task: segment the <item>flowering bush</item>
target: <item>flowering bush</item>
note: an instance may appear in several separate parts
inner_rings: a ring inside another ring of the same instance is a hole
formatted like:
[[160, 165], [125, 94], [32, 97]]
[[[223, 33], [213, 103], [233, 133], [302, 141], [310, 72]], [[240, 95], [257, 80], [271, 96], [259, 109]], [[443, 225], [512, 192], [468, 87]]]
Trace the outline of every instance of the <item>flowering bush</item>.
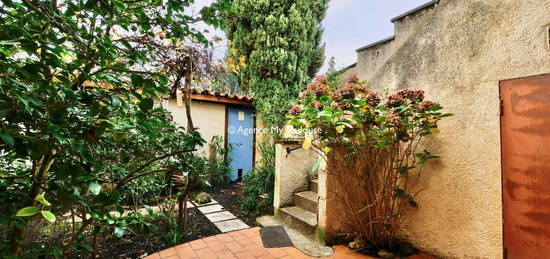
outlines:
[[[366, 133], [372, 138], [370, 144], [377, 147], [386, 147], [399, 142], [406, 142], [418, 137], [439, 133], [437, 124], [440, 119], [451, 115], [440, 113], [442, 107], [437, 103], [424, 99], [424, 90], [403, 89], [384, 98], [381, 94], [366, 87], [364, 82], [360, 82], [354, 74], [348, 78], [347, 82], [343, 87], [336, 89], [328, 84], [326, 77], [318, 76], [312, 83], [308, 84], [300, 96], [300, 104], [294, 106], [289, 110], [291, 126], [301, 129], [319, 129], [319, 136], [315, 136], [323, 147], [329, 147], [334, 143], [348, 142], [354, 136]], [[306, 141], [314, 136], [306, 136]]]
[[305, 135], [304, 148], [316, 147], [324, 151], [327, 159], [327, 173], [334, 178], [337, 185], [336, 200], [342, 203], [345, 213], [342, 218], [344, 225], [348, 227], [351, 236], [362, 241], [366, 241], [378, 247], [389, 247], [395, 242], [398, 229], [406, 213], [407, 206], [418, 207], [413, 194], [409, 193], [408, 179], [411, 171], [415, 170], [419, 173], [426, 160], [438, 158], [426, 150], [419, 152], [419, 144], [424, 136], [439, 133], [438, 123], [442, 118], [452, 115], [439, 112], [443, 108], [437, 103], [424, 99], [424, 90], [402, 89], [396, 93], [385, 96], [366, 87], [366, 83], [359, 80], [356, 75], [352, 75], [342, 87], [338, 89], [330, 85], [325, 76], [320, 76], [307, 86], [301, 94], [300, 104], [290, 108], [290, 125], [305, 132], [315, 132], [316, 135]]

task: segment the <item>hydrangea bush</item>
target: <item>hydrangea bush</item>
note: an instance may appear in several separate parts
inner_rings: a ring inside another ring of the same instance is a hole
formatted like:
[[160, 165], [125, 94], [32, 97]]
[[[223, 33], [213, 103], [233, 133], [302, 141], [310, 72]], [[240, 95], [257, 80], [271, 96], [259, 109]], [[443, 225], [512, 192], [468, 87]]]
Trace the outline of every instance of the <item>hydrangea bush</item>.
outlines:
[[343, 86], [337, 88], [331, 85], [325, 76], [318, 76], [314, 81], [307, 85], [300, 95], [300, 103], [289, 110], [289, 124], [307, 133], [303, 144], [306, 149], [313, 147], [324, 151], [327, 162], [327, 172], [335, 181], [337, 190], [335, 199], [342, 203], [345, 212], [341, 219], [349, 231], [349, 235], [364, 244], [369, 243], [377, 247], [388, 247], [396, 242], [399, 227], [409, 207], [419, 207], [414, 199], [417, 193], [410, 193], [411, 185], [408, 180], [413, 173], [419, 173], [426, 160], [438, 158], [422, 147], [421, 142], [426, 136], [439, 133], [438, 122], [451, 114], [441, 112], [442, 106], [435, 102], [425, 99], [424, 90], [402, 89], [392, 94], [383, 95], [366, 87], [366, 82], [360, 81], [356, 75], [351, 75]]

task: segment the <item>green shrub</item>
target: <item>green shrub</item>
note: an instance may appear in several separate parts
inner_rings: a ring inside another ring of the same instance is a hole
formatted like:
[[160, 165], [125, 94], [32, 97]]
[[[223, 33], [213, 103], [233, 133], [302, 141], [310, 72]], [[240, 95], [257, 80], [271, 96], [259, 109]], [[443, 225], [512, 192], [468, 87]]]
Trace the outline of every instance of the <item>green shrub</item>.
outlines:
[[209, 153], [208, 158], [206, 162], [206, 167], [208, 178], [212, 187], [218, 187], [216, 188], [224, 187], [228, 184], [230, 180], [231, 170], [230, 163], [231, 159], [229, 154], [232, 147], [225, 148], [223, 138], [219, 136], [214, 136], [211, 141], [209, 145]]
[[241, 212], [246, 215], [253, 216], [260, 215], [269, 209], [273, 204], [275, 170], [275, 145], [268, 141], [260, 143], [260, 150], [262, 158], [259, 164], [253, 168], [248, 177], [244, 178], [244, 183], [243, 198], [241, 202]]

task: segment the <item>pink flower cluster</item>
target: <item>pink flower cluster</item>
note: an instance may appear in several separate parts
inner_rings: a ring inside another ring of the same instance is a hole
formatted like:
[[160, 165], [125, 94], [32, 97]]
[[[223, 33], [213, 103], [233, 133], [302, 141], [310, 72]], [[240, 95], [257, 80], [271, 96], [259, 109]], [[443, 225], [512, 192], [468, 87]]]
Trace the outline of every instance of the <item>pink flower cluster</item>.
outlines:
[[427, 101], [423, 101], [418, 104], [417, 107], [420, 111], [427, 111], [432, 107], [436, 105], [437, 105], [437, 103], [432, 101], [426, 100]]
[[290, 107], [289, 114], [295, 116], [301, 113], [302, 111], [302, 110], [301, 106], [297, 105], [294, 105], [291, 109]]
[[374, 107], [381, 103], [381, 99], [378, 93], [374, 91], [370, 91], [366, 94], [365, 99], [366, 103], [372, 107]]
[[355, 96], [355, 92], [353, 86], [349, 85], [347, 85], [339, 89], [334, 93], [333, 100], [337, 101], [337, 102], [341, 101], [345, 99], [353, 99]]
[[417, 102], [423, 101], [424, 97], [424, 92], [423, 90], [411, 89], [404, 89], [400, 90], [396, 93], [399, 95], [404, 99], [408, 99], [412, 101], [419, 101]]
[[396, 113], [391, 112], [389, 113], [388, 113], [385, 119], [385, 122], [389, 125], [393, 127], [398, 128], [402, 126], [402, 123], [400, 115]]
[[391, 94], [393, 95], [389, 95], [387, 98], [386, 106], [391, 107], [396, 107], [402, 104], [403, 102], [403, 97], [399, 94]]

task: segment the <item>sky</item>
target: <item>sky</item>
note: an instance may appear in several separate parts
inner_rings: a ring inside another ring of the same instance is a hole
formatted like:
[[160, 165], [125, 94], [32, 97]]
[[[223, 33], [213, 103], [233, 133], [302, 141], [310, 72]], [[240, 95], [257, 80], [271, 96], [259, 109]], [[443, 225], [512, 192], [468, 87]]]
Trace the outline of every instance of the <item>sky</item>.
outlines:
[[388, 37], [393, 35], [393, 24], [390, 20], [395, 17], [428, 2], [428, 0], [331, 0], [323, 24], [325, 31], [323, 36], [323, 40], [326, 44], [325, 57], [325, 64], [319, 73], [327, 72], [329, 58], [334, 55], [337, 69], [348, 66], [356, 62], [356, 49]]
[[[337, 69], [346, 67], [356, 62], [356, 54], [355, 50], [361, 47], [393, 35], [393, 24], [390, 20], [394, 17], [421, 5], [430, 0], [331, 0], [324, 21], [322, 22], [324, 29], [323, 42], [326, 43], [325, 56], [325, 63], [319, 72], [321, 74], [327, 71], [329, 58], [334, 55]], [[225, 50], [225, 40], [215, 47], [215, 56], [223, 57]], [[210, 36], [218, 36], [225, 39], [224, 32], [217, 30], [211, 30]], [[214, 0], [198, 0], [194, 3], [200, 8]]]

